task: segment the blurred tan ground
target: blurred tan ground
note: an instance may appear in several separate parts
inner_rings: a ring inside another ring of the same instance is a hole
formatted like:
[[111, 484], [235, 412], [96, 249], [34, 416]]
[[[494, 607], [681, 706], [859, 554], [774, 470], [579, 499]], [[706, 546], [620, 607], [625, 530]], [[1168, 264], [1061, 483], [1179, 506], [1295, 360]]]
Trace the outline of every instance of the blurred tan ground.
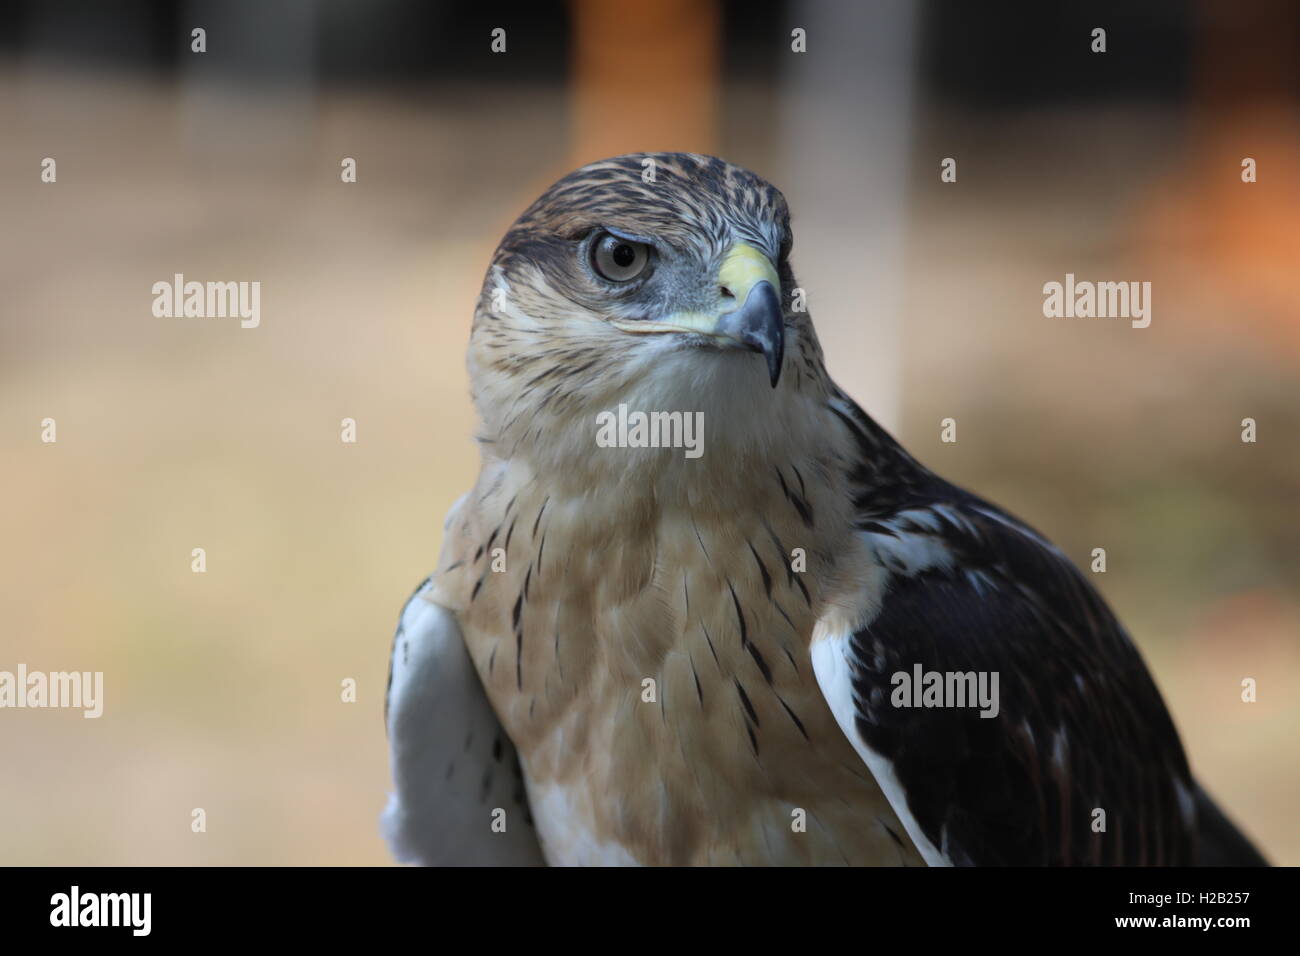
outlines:
[[[12, 711], [0, 715], [0, 863], [377, 864], [389, 860], [375, 825], [388, 785], [382, 714], [388, 647], [398, 607], [436, 558], [442, 515], [476, 473], [463, 355], [473, 300], [498, 234], [570, 152], [562, 90], [435, 89], [406, 98], [324, 95], [309, 104], [233, 105], [228, 125], [196, 129], [186, 92], [108, 76], [26, 79], [4, 74], [0, 252], [0, 459], [3, 463], [0, 668], [104, 670], [107, 713], [96, 722], [72, 712]], [[1243, 314], [1245, 299], [1193, 269], [1147, 205], [1177, 148], [1177, 130], [1161, 115], [1138, 113], [935, 120], [921, 131], [908, 241], [905, 440], [924, 462], [1021, 513], [1085, 566], [1091, 547], [1107, 547], [1110, 571], [1098, 581], [1151, 662], [1202, 779], [1276, 862], [1300, 863], [1296, 732], [1300, 724], [1300, 473], [1296, 357], [1266, 345], [1252, 323], [1294, 322], [1294, 315]], [[1042, 318], [1042, 283], [1065, 275], [1156, 281], [1153, 328]], [[153, 318], [150, 285], [179, 271], [188, 278], [262, 281], [262, 328], [243, 331], [234, 320]], [[778, 158], [733, 132], [720, 147], [733, 160], [768, 171]], [[929, 156], [961, 155], [959, 186], [940, 186]], [[939, 418], [959, 419], [958, 445], [938, 443]], [[1259, 419], [1260, 444], [1241, 445], [1238, 421]], [[1238, 702], [1241, 677], [1259, 679], [1260, 703]], [[58, 158], [58, 185], [39, 183], [39, 160]], [[339, 183], [341, 157], [358, 158], [359, 183]], [[358, 420], [359, 444], [339, 442], [341, 418]], [[58, 419], [58, 444], [38, 440], [43, 417]], [[359, 703], [340, 703], [340, 680], [358, 680]], [[191, 548], [207, 548], [208, 573], [190, 573]], [[192, 808], [207, 810], [207, 833], [190, 833]], [[728, 103], [761, 104], [751, 91], [730, 89]], [[820, 319], [870, 322], [870, 289], [861, 316]]]

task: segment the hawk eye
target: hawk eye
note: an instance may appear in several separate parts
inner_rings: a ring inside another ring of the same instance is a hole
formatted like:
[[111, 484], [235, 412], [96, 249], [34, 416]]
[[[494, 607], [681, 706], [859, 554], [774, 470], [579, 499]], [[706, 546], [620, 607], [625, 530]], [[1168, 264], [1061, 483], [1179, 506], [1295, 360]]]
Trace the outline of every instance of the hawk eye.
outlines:
[[644, 272], [649, 262], [649, 248], [646, 244], [629, 240], [604, 232], [593, 245], [591, 256], [593, 269], [604, 279], [615, 282], [626, 282], [636, 278]]

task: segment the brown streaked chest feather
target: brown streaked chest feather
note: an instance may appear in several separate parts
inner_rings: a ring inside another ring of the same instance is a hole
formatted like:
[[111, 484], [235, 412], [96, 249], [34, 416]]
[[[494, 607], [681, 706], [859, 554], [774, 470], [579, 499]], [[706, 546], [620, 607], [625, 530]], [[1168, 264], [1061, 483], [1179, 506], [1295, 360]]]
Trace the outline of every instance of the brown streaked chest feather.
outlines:
[[[538, 829], [551, 862], [919, 864], [916, 852], [864, 764], [841, 733], [817, 685], [807, 650], [838, 541], [818, 529], [851, 527], [846, 516], [831, 512], [838, 496], [813, 491], [832, 469], [816, 461], [754, 479], [726, 506], [670, 507], [654, 495], [558, 496], [541, 488], [524, 465], [494, 462], [453, 518], [436, 582], [438, 602], [455, 609], [482, 682], [524, 764]], [[791, 570], [801, 553], [807, 569]]]

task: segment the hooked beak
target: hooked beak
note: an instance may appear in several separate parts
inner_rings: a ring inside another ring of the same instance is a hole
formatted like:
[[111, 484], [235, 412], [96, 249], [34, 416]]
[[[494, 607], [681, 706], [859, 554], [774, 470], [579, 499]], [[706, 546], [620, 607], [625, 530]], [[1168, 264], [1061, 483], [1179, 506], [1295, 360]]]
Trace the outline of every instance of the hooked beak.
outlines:
[[714, 314], [697, 312], [679, 312], [658, 321], [613, 320], [611, 324], [623, 331], [635, 333], [670, 332], [687, 332], [709, 337], [719, 344], [743, 348], [764, 355], [772, 388], [778, 384], [783, 366], [784, 348], [784, 315], [779, 293], [780, 281], [774, 266], [766, 255], [747, 243], [737, 242], [727, 253], [716, 277], [727, 309]]

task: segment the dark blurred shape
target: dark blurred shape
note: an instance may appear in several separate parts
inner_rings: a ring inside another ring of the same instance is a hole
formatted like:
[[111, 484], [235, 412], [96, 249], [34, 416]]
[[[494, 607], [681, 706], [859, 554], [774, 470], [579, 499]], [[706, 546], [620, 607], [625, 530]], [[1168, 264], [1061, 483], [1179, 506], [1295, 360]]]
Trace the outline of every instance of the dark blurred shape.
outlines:
[[[959, 0], [932, 0], [924, 5], [922, 71], [935, 98], [967, 106], [1015, 108], [1048, 104], [1057, 107], [1074, 102], [1149, 100], [1167, 103], [1186, 94], [1195, 7], [1181, 0], [1105, 0], [1098, 2], [1057, 4], [1020, 0], [969, 3]], [[1091, 31], [1098, 27], [1106, 29], [1107, 49], [1103, 55], [1091, 52]], [[1104, 57], [1104, 69], [1098, 69], [1097, 58]], [[1234, 13], [1246, 4], [1232, 4]]]
[[[302, 76], [304, 62], [293, 51], [302, 48], [312, 72], [324, 82], [387, 84], [427, 78], [512, 82], [562, 79], [567, 70], [570, 28], [566, 5], [507, 0], [490, 4], [404, 0], [273, 0], [125, 0], [109, 3], [84, 0], [16, 0], [6, 4], [0, 23], [0, 53], [20, 53], [27, 58], [78, 70], [102, 68], [172, 72], [183, 68], [190, 51], [192, 28], [207, 29], [207, 57], [233, 78], [259, 83]], [[490, 52], [491, 31], [499, 26], [507, 31], [507, 56]], [[288, 22], [296, 25], [290, 32], [279, 27]]]

